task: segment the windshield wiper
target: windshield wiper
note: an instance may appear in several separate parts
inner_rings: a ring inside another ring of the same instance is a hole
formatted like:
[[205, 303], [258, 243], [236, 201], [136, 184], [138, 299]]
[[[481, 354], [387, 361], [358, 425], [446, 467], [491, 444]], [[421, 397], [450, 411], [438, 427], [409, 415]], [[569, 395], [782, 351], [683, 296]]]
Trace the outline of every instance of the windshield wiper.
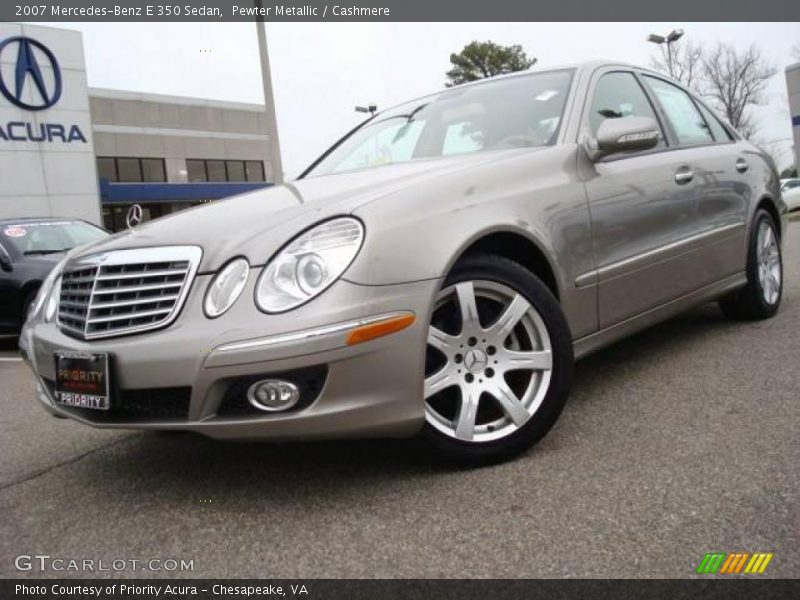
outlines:
[[65, 252], [70, 249], [66, 248], [64, 249], [57, 249], [37, 250], [33, 250], [24, 252], [24, 255], [44, 255]]

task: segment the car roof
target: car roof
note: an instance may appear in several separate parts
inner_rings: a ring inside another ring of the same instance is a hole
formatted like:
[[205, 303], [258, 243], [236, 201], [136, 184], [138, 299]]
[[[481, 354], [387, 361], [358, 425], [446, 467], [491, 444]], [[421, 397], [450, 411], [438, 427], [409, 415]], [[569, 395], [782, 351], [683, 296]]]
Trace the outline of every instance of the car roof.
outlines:
[[85, 220], [73, 217], [34, 217], [5, 219], [0, 219], [0, 226], [5, 225], [11, 225], [37, 222], [35, 223], [48, 222], [62, 222], [66, 221], [71, 222], [86, 222]]
[[[579, 72], [593, 71], [603, 67], [618, 67], [626, 69], [634, 69], [656, 75], [674, 81], [668, 75], [654, 71], [648, 68], [624, 62], [605, 59], [599, 59], [577, 63], [571, 63], [551, 66], [539, 69], [535, 65], [529, 69], [483, 78], [454, 86], [460, 89], [477, 86], [491, 82], [534, 74], [572, 70]], [[439, 94], [453, 88], [446, 88], [431, 92], [388, 107], [378, 112], [366, 121], [370, 121], [398, 107], [432, 96]]]

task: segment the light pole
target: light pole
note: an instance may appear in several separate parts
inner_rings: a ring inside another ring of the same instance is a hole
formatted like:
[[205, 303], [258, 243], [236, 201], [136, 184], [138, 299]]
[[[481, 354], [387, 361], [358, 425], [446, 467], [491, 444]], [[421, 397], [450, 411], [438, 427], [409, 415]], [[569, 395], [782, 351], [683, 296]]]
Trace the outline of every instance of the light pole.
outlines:
[[354, 111], [361, 113], [369, 113], [371, 117], [377, 110], [377, 104], [369, 104], [366, 106], [356, 106]]
[[[272, 82], [265, 28], [265, 23], [256, 16], [256, 25], [260, 59], [265, 108], [268, 124], [271, 130], [270, 137], [270, 154], [273, 171], [273, 184], [278, 185], [283, 183], [284, 179], [279, 140]], [[263, 0], [254, 0], [254, 6], [258, 9], [263, 9]]]
[[647, 41], [660, 45], [666, 43], [667, 47], [668, 68], [670, 77], [674, 77], [673, 60], [671, 48], [671, 45], [682, 37], [684, 33], [682, 29], [675, 29], [666, 36], [663, 36], [655, 34], [651, 34], [647, 37]]

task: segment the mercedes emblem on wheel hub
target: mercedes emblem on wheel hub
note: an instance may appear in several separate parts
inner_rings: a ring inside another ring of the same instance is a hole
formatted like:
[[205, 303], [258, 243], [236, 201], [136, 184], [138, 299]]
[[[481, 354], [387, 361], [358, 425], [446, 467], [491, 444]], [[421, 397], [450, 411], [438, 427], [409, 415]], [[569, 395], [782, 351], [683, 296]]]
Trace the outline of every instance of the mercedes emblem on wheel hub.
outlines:
[[481, 350], [476, 348], [472, 348], [465, 353], [464, 360], [464, 367], [471, 373], [478, 373], [482, 371], [486, 368], [488, 361], [487, 355]]

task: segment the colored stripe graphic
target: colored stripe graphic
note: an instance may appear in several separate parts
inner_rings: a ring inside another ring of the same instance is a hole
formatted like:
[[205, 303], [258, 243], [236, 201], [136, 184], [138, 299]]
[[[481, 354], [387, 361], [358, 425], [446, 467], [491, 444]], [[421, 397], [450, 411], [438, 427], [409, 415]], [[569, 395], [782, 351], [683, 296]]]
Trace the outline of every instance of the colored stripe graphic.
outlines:
[[748, 557], [750, 556], [749, 553], [731, 553], [723, 565], [720, 571], [721, 574], [728, 573], [728, 574], [739, 573], [743, 567]]
[[703, 559], [697, 569], [696, 573], [701, 574], [716, 574], [726, 556], [726, 553], [706, 553]]
[[746, 552], [730, 553], [714, 552], [716, 553], [706, 553], [696, 571], [697, 574], [739, 574], [743, 572], [745, 574], [763, 574], [767, 566], [773, 557], [773, 553], [755, 553], [751, 554]]
[[751, 559], [744, 571], [744, 573], [751, 574], [762, 574], [773, 557], [773, 553], [757, 553], [752, 555]]

